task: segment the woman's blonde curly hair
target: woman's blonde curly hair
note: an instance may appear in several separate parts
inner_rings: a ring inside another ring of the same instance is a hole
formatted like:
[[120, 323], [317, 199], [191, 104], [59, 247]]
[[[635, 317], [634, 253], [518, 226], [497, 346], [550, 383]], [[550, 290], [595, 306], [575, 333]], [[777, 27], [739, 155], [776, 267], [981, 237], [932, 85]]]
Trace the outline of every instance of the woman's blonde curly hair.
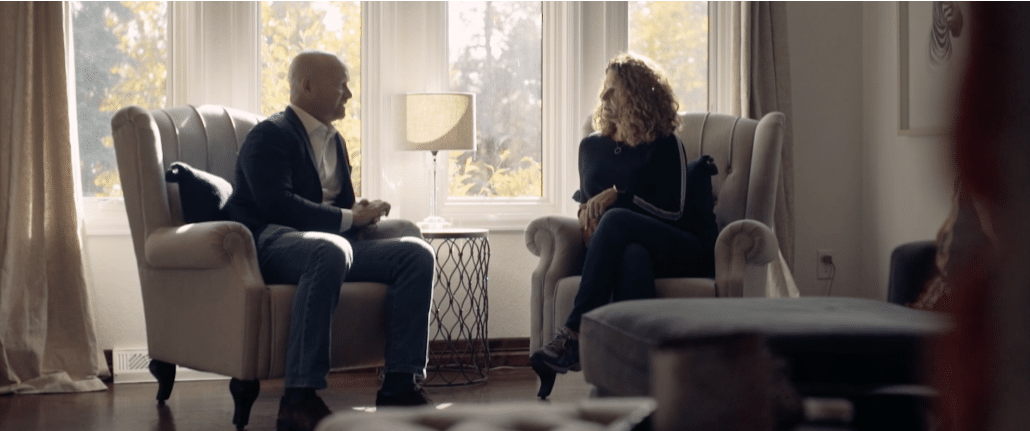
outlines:
[[[601, 102], [595, 110], [593, 117], [593, 128], [602, 134], [630, 146], [634, 146], [655, 140], [673, 133], [679, 124], [677, 113], [679, 106], [671, 86], [663, 70], [649, 58], [631, 53], [624, 53], [611, 60], [606, 70], [606, 76], [600, 92]], [[610, 87], [616, 90], [606, 95]], [[607, 72], [614, 71], [613, 75]]]

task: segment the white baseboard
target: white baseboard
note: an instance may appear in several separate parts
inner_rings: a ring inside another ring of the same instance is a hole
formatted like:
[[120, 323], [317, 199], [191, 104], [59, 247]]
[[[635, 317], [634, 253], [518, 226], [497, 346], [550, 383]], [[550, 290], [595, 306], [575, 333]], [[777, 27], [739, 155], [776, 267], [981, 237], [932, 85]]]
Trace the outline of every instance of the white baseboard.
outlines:
[[[149, 370], [150, 359], [147, 349], [142, 349], [116, 349], [112, 351], [113, 373], [114, 384], [157, 382]], [[195, 370], [177, 365], [175, 381], [224, 380], [230, 377]]]

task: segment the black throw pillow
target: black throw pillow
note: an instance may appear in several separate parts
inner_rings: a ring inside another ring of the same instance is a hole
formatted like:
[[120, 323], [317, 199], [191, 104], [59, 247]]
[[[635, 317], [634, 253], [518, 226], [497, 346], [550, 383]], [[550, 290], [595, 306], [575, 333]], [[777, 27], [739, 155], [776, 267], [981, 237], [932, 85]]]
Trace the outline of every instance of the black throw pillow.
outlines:
[[717, 174], [718, 170], [712, 157], [708, 155], [703, 155], [697, 159], [690, 161], [687, 165], [687, 184], [686, 199], [684, 211], [690, 226], [704, 245], [713, 247], [719, 232], [714, 213], [714, 200], [711, 177]]
[[213, 174], [194, 168], [183, 162], [174, 162], [166, 172], [166, 182], [179, 183], [179, 191], [184, 221], [190, 223], [207, 221], [228, 220], [223, 208], [232, 192], [232, 187], [229, 182]]

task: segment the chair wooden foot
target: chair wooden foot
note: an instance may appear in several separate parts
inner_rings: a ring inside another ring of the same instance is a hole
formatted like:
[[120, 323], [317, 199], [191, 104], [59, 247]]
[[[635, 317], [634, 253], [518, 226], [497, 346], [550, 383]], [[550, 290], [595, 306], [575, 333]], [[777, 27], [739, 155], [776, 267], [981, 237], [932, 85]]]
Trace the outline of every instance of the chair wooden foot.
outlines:
[[150, 372], [158, 380], [158, 390], [156, 398], [159, 405], [163, 405], [170, 396], [175, 382], [176, 365], [163, 361], [152, 359], [148, 367]]
[[251, 409], [259, 394], [260, 390], [259, 380], [252, 380], [246, 381], [232, 378], [229, 387], [234, 401], [235, 409], [233, 419], [233, 423], [238, 430], [242, 430], [248, 423]]

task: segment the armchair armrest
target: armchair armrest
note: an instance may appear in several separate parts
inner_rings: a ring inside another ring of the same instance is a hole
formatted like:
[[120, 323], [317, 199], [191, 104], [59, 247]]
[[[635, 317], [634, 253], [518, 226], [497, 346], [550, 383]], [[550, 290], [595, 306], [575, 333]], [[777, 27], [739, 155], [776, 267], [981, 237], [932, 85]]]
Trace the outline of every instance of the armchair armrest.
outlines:
[[930, 277], [934, 275], [936, 264], [937, 243], [933, 240], [925, 240], [901, 244], [892, 251], [890, 263], [888, 293], [888, 302], [905, 305], [916, 301]]
[[560, 279], [581, 274], [585, 251], [577, 218], [553, 215], [536, 218], [527, 227], [525, 233], [526, 246], [529, 251], [540, 258], [538, 263], [531, 275], [530, 317], [531, 337], [531, 349], [536, 349], [553, 336], [554, 320], [564, 318], [555, 316], [555, 307], [557, 287]]
[[526, 228], [525, 237], [527, 249], [536, 256], [540, 257], [540, 262], [534, 273], [534, 280], [540, 275], [553, 282], [561, 278], [573, 275], [579, 275], [581, 271], [585, 249], [582, 243], [582, 239], [578, 219], [565, 216], [544, 216], [533, 220]]
[[147, 344], [151, 357], [196, 369], [244, 379], [253, 379], [260, 376], [258, 354], [268, 347], [267, 335], [268, 293], [258, 266], [255, 244], [251, 232], [242, 224], [229, 221], [216, 221], [157, 228], [146, 237], [143, 246], [145, 267], [140, 268], [145, 316], [148, 332]]
[[779, 248], [777, 238], [770, 228], [759, 221], [748, 219], [742, 219], [729, 224], [720, 233], [715, 244], [716, 276], [716, 289], [718, 297], [742, 297], [746, 267], [750, 265], [758, 266], [767, 264], [774, 261], [777, 257]]
[[239, 276], [245, 280], [247, 285], [262, 285], [263, 281], [257, 263], [256, 247], [251, 232], [242, 224], [230, 221], [216, 221], [186, 224], [181, 226], [158, 228], [147, 237], [145, 244], [146, 262], [153, 267], [161, 269], [209, 269], [233, 266]]

